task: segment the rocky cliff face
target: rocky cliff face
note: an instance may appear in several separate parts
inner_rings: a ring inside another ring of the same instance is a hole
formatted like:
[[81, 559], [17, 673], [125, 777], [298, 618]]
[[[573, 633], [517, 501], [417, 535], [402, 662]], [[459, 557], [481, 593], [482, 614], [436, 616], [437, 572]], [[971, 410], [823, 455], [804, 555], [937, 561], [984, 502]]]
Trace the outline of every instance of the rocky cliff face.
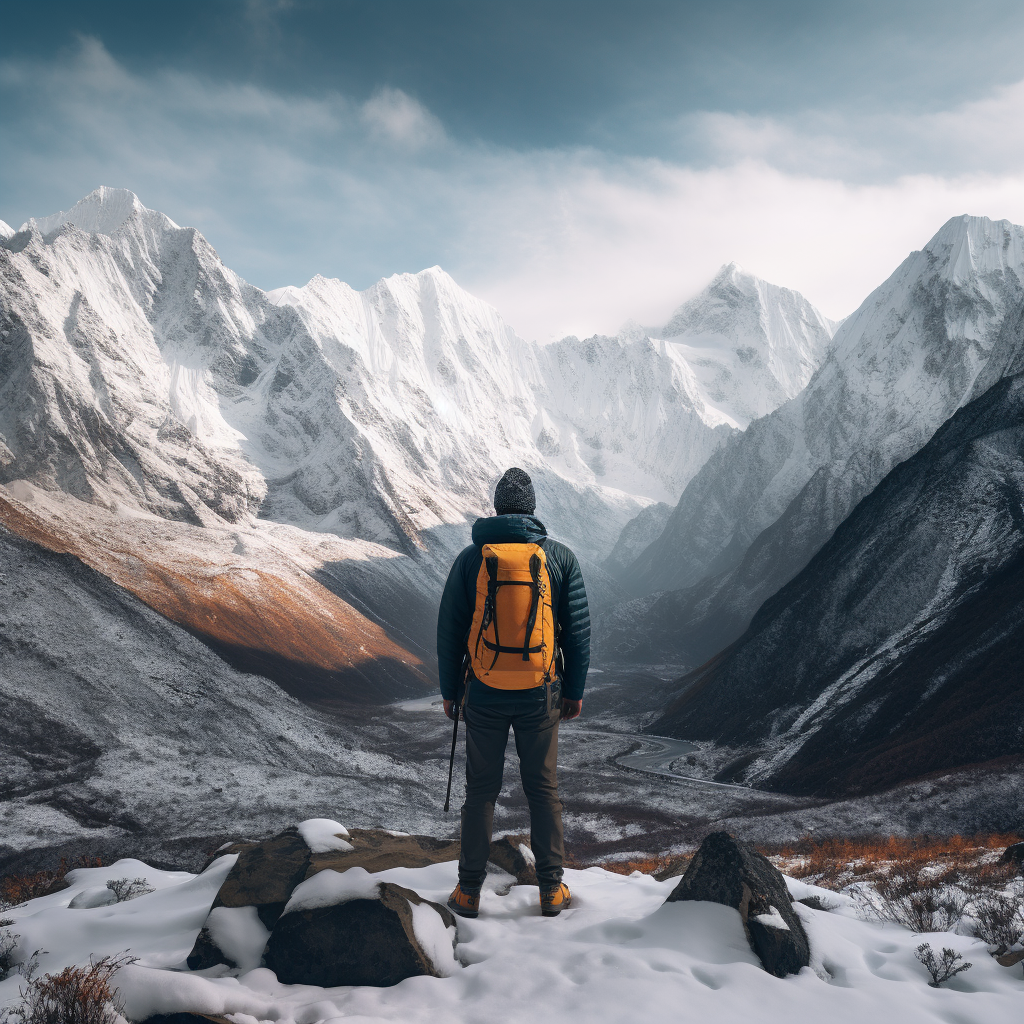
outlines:
[[712, 738], [756, 751], [743, 773], [747, 780], [796, 792], [830, 794], [871, 791], [926, 773], [1024, 755], [1024, 728], [1019, 711], [1024, 685], [1019, 656], [1024, 625], [1024, 373], [1003, 380], [955, 414], [916, 455], [896, 467], [854, 511], [800, 574], [763, 605], [742, 637], [709, 664], [681, 681], [682, 693], [651, 730], [678, 736]]

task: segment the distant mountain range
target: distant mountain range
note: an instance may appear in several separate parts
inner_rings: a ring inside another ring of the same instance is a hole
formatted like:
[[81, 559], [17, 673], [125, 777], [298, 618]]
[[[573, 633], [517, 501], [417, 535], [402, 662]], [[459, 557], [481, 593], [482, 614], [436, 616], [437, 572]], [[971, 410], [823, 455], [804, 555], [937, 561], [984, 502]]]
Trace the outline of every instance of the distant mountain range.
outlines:
[[[439, 268], [387, 278], [361, 293], [325, 277], [266, 293], [238, 278], [197, 230], [180, 227], [124, 190], [98, 189], [67, 212], [0, 229], [0, 531], [9, 551], [35, 551], [34, 602], [76, 587], [71, 615], [82, 616], [100, 578], [119, 589], [96, 597], [104, 623], [140, 602], [226, 663], [216, 685], [233, 688], [239, 671], [265, 677], [308, 706], [329, 711], [429, 692], [437, 603], [445, 572], [504, 469], [520, 464], [535, 478], [540, 518], [579, 553], [596, 613], [596, 661], [695, 669], [667, 688], [657, 731], [738, 748], [730, 777], [807, 794], [844, 794], [1024, 752], [1012, 715], [1022, 679], [1011, 653], [1019, 643], [1020, 377], [1024, 370], [1024, 228], [976, 217], [953, 218], [838, 326], [799, 296], [728, 265], [660, 328], [627, 323], [618, 334], [541, 345], [521, 339], [492, 307], [468, 294]], [[0, 623], [8, 675], [24, 687], [46, 644], [21, 645], [21, 619]], [[148, 628], [156, 662], [180, 642]], [[82, 573], [49, 556], [73, 555], [97, 576]], [[99, 685], [85, 647], [82, 685]], [[0, 691], [20, 700], [5, 676]]]
[[608, 649], [612, 653], [627, 633], [649, 652], [650, 660], [698, 665], [740, 636], [761, 604], [798, 573], [852, 510], [896, 464], [914, 454], [953, 413], [1015, 367], [1024, 348], [1019, 319], [1024, 296], [1024, 229], [1004, 221], [961, 216], [948, 221], [922, 251], [911, 254], [838, 330], [826, 358], [802, 392], [727, 442], [689, 483], [662, 533], [620, 575], [633, 594], [658, 596], [638, 604], [609, 624]]
[[[266, 294], [231, 273], [200, 233], [146, 208], [127, 190], [99, 189], [65, 213], [30, 221], [0, 243], [0, 484], [0, 512], [13, 530], [33, 519], [36, 538], [79, 556], [250, 670], [263, 671], [297, 694], [346, 696], [346, 676], [358, 691], [402, 677], [418, 686], [420, 664], [432, 662], [432, 609], [451, 554], [468, 540], [468, 522], [488, 510], [492, 486], [505, 467], [518, 463], [534, 474], [543, 520], [590, 564], [594, 596], [615, 591], [595, 566], [611, 553], [629, 516], [657, 499], [675, 500], [709, 455], [734, 433], [755, 395], [794, 395], [825, 352], [832, 326], [800, 297], [727, 267], [709, 288], [699, 315], [682, 306], [669, 341], [630, 328], [617, 338], [568, 339], [547, 347], [525, 342], [486, 304], [464, 292], [440, 268], [390, 278], [361, 293], [324, 277]], [[330, 615], [347, 641], [306, 648], [287, 636], [297, 608]], [[695, 371], [682, 352], [691, 333], [702, 354]], [[266, 565], [278, 565], [276, 588], [266, 586]]]

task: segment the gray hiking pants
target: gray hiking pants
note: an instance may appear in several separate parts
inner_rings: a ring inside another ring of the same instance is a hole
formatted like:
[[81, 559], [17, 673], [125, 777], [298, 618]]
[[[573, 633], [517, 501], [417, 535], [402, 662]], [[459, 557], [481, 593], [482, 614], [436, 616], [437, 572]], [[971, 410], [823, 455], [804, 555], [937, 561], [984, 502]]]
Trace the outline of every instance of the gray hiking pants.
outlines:
[[495, 801], [500, 794], [509, 728], [514, 732], [523, 789], [530, 808], [532, 850], [536, 859], [536, 871], [541, 887], [556, 886], [562, 879], [564, 852], [562, 809], [556, 778], [557, 742], [561, 700], [552, 700], [553, 707], [530, 691], [521, 699], [503, 699], [499, 702], [473, 702], [476, 684], [464, 709], [467, 738], [466, 796], [462, 809], [459, 878], [464, 887], [479, 887], [484, 880], [490, 847]]

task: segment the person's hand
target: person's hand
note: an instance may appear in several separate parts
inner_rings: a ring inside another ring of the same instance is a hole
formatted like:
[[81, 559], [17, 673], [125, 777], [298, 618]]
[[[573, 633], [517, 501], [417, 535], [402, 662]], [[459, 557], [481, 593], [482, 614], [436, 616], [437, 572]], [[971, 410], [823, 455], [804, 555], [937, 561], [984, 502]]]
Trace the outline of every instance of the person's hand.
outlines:
[[453, 700], [443, 699], [444, 712], [447, 718], [454, 721], [456, 716], [455, 702]]
[[560, 720], [568, 721], [577, 718], [581, 714], [583, 702], [582, 699], [578, 700], [571, 700], [563, 698], [560, 716]]

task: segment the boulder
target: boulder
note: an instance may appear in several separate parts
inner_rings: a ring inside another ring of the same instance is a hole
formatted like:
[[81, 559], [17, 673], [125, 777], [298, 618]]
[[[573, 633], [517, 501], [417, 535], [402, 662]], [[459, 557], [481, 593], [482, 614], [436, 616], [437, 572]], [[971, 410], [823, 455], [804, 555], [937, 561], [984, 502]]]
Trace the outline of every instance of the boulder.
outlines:
[[218, 891], [208, 918], [186, 961], [190, 970], [203, 970], [221, 963], [244, 971], [259, 966], [263, 947], [297, 885], [324, 871], [343, 872], [355, 867], [374, 873], [398, 866], [414, 868], [459, 859], [459, 840], [444, 840], [376, 829], [347, 829], [330, 819], [313, 819], [288, 828], [272, 838], [262, 841], [225, 844], [210, 861], [227, 854], [237, 854], [237, 859]]
[[769, 861], [749, 845], [724, 832], [716, 832], [707, 836], [683, 876], [666, 901], [710, 901], [732, 907], [740, 913], [747, 939], [766, 970], [778, 978], [797, 973], [810, 962], [809, 942], [802, 924], [795, 911], [783, 876]]
[[242, 850], [236, 862], [222, 884], [213, 905], [235, 908], [254, 906], [266, 927], [272, 928], [295, 887], [307, 877], [313, 854], [297, 827], [291, 827], [276, 836]]
[[330, 987], [353, 985], [387, 987], [413, 976], [444, 976], [459, 966], [454, 957], [456, 921], [446, 908], [421, 898], [415, 892], [392, 883], [381, 882], [357, 866], [341, 873], [328, 869], [314, 876], [298, 887], [272, 932], [263, 961], [282, 984], [300, 984]]
[[1024, 869], [1024, 842], [1009, 845], [1005, 850], [1000, 859], [1000, 863], [1013, 864], [1017, 865], [1018, 869]]
[[327, 869], [342, 871], [352, 867], [361, 867], [372, 873], [399, 866], [413, 868], [459, 859], [460, 845], [458, 840], [446, 840], [375, 829], [352, 829], [348, 831], [349, 850], [339, 850], [313, 854], [308, 874]]
[[511, 835], [495, 840], [491, 843], [488, 861], [515, 878], [517, 883], [523, 885], [538, 885], [535, 867], [535, 859], [530, 846], [530, 839], [528, 835]]

